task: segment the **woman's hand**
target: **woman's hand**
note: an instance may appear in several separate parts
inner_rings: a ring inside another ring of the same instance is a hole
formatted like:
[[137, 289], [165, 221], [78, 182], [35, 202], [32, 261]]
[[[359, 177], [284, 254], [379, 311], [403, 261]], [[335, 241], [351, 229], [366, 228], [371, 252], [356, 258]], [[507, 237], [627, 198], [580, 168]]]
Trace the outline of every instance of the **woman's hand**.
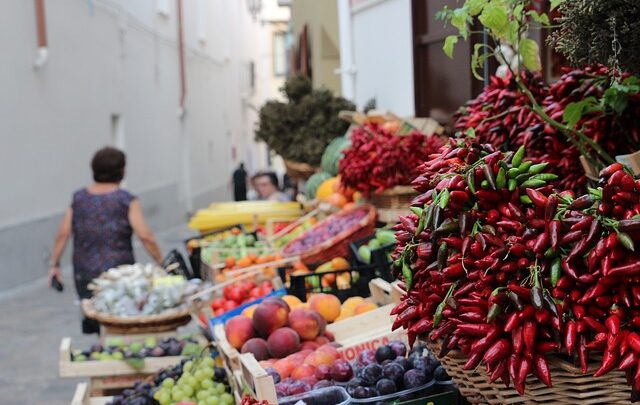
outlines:
[[58, 279], [58, 280], [62, 285], [62, 279], [60, 271], [60, 267], [56, 265], [52, 265], [49, 269], [48, 274], [48, 286], [52, 288], [52, 281], [54, 277]]

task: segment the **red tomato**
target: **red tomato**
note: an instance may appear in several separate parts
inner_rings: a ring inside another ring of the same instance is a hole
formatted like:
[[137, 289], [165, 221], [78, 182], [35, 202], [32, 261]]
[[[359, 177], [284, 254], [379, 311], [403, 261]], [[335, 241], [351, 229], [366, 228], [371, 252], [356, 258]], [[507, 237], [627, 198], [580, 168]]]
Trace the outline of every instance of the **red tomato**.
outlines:
[[214, 314], [215, 316], [219, 316], [223, 314], [224, 314], [225, 310], [222, 308], [220, 308], [216, 310], [215, 309]]
[[216, 310], [222, 308], [226, 300], [224, 298], [220, 297], [221, 298], [217, 298], [212, 301], [212, 305], [211, 306], [213, 310]]
[[235, 288], [233, 285], [229, 285], [225, 287], [223, 291], [224, 298], [228, 300], [232, 298], [230, 298], [231, 291]]
[[255, 287], [249, 292], [249, 296], [252, 298], [258, 298], [262, 296], [261, 291], [259, 288]]
[[238, 287], [234, 287], [230, 290], [228, 299], [234, 301], [238, 303], [242, 302], [246, 297], [246, 292], [240, 288]]
[[228, 300], [230, 301], [226, 301], [223, 307], [224, 312], [227, 312], [232, 310], [238, 307], [238, 303], [234, 302], [236, 301]]
[[271, 284], [265, 285], [266, 284], [262, 284], [259, 289], [260, 291], [260, 296], [263, 296], [268, 294], [272, 292], [273, 290]]

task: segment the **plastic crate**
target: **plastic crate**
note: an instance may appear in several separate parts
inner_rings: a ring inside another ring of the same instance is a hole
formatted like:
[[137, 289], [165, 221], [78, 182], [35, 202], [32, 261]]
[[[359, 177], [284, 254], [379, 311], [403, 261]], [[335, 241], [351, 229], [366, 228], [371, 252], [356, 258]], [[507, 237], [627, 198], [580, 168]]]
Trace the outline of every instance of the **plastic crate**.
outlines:
[[392, 270], [392, 263], [388, 259], [387, 254], [392, 253], [396, 246], [396, 243], [382, 246], [376, 249], [371, 250], [371, 263], [368, 264], [360, 258], [358, 251], [359, 247], [365, 244], [375, 238], [375, 233], [365, 238], [360, 239], [350, 244], [352, 255], [356, 265], [372, 265], [377, 268], [378, 276], [386, 281], [391, 282], [395, 280]]
[[[326, 293], [336, 295], [342, 302], [351, 297], [355, 296], [368, 297], [371, 295], [368, 283], [376, 277], [376, 266], [363, 266], [348, 269], [331, 271], [319, 273], [312, 273], [300, 275], [294, 275], [290, 274], [292, 267], [282, 267], [278, 269], [281, 279], [287, 280], [287, 291], [290, 295], [294, 295], [304, 302], [306, 302], [308, 294], [317, 293]], [[309, 266], [310, 269], [314, 269], [318, 266]]]
[[242, 232], [246, 232], [244, 226], [240, 224], [209, 232], [204, 233], [184, 240], [184, 245], [188, 254], [190, 264], [193, 272], [196, 277], [201, 278], [206, 272], [202, 272], [202, 266], [203, 264], [201, 256], [201, 250], [202, 250], [200, 246], [193, 248], [189, 248], [189, 242], [196, 240], [199, 241], [207, 237], [229, 231], [235, 228], [239, 228]]

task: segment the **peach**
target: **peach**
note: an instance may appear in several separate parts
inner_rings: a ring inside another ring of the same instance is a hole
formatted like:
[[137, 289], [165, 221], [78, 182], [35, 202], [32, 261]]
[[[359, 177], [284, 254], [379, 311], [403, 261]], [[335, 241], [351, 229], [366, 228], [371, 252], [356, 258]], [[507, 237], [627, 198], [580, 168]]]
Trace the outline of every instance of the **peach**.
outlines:
[[252, 353], [256, 359], [256, 360], [260, 361], [269, 359], [269, 351], [267, 346], [267, 342], [263, 339], [259, 338], [252, 338], [245, 342], [241, 349], [241, 353]]
[[330, 366], [334, 361], [337, 357], [332, 352], [325, 350], [317, 350], [313, 353], [312, 353], [305, 358], [304, 362], [313, 366], [318, 367], [321, 365], [326, 365]]
[[306, 350], [304, 349], [315, 350], [320, 346], [317, 342], [313, 341], [303, 341], [301, 345], [301, 349]]
[[264, 369], [271, 368], [276, 361], [275, 359], [269, 359], [267, 360], [259, 361], [260, 366]]
[[225, 326], [225, 332], [227, 339], [232, 346], [237, 349], [241, 349], [245, 342], [252, 338], [254, 338], [256, 335], [251, 318], [243, 315], [239, 315], [230, 319]]
[[314, 294], [310, 299], [309, 304], [311, 309], [317, 312], [328, 322], [332, 322], [340, 316], [341, 307], [340, 300], [336, 296], [329, 294]]
[[274, 331], [269, 337], [267, 341], [268, 350], [272, 357], [278, 358], [282, 358], [296, 352], [300, 349], [300, 338], [296, 332], [292, 329], [287, 327], [283, 327]]
[[334, 360], [338, 358], [339, 354], [337, 349], [334, 345], [333, 343], [329, 343], [322, 346], [317, 349], [316, 352], [321, 352], [326, 353], [332, 356]]
[[364, 302], [364, 298], [357, 296], [355, 297], [351, 297], [344, 301], [341, 308], [341, 313], [340, 317], [345, 318], [349, 317], [353, 315], [357, 306]]
[[309, 364], [301, 364], [296, 367], [291, 373], [291, 377], [297, 380], [299, 380], [305, 377], [309, 377], [314, 375], [315, 373], [315, 367]]
[[318, 336], [314, 341], [320, 345], [321, 346], [325, 344], [330, 343], [330, 341], [327, 337], [323, 335], [324, 336]]
[[300, 304], [301, 306], [302, 302], [298, 297], [291, 295], [286, 295], [281, 298], [289, 305], [291, 309], [297, 308]]
[[302, 340], [314, 340], [320, 333], [321, 325], [317, 316], [311, 311], [303, 309], [295, 309], [289, 315], [289, 326], [298, 333]]
[[272, 366], [280, 375], [282, 379], [288, 378], [293, 370], [295, 368], [296, 364], [287, 359], [282, 359], [275, 361]]
[[276, 298], [268, 298], [258, 305], [253, 314], [253, 326], [259, 335], [266, 338], [278, 329], [286, 325], [288, 321], [289, 307], [283, 300]]
[[369, 303], [365, 302], [357, 306], [354, 311], [354, 315], [358, 315], [367, 312], [377, 309], [378, 307], [377, 305], [373, 303]]
[[300, 363], [304, 362], [305, 358], [312, 353], [313, 353], [313, 350], [307, 349], [302, 349], [302, 350], [296, 353], [294, 353], [286, 357], [289, 360], [296, 364], [300, 364]]
[[252, 318], [255, 311], [257, 307], [257, 305], [258, 304], [248, 307], [242, 311], [242, 315], [244, 315], [250, 318]]

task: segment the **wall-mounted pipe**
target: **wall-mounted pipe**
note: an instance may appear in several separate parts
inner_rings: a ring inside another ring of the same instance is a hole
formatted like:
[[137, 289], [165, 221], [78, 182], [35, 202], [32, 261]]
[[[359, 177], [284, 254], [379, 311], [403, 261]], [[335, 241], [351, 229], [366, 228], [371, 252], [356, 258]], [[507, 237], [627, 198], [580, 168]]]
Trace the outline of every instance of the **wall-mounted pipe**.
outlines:
[[35, 0], [36, 27], [37, 31], [37, 43], [38, 47], [37, 54], [34, 64], [34, 69], [38, 70], [45, 64], [48, 58], [48, 47], [46, 31], [46, 17], [45, 13], [44, 0]]
[[183, 25], [183, 4], [182, 0], [176, 0], [177, 6], [177, 16], [178, 38], [179, 63], [180, 85], [180, 90], [179, 109], [178, 114], [181, 119], [185, 113], [186, 91], [187, 93], [186, 84], [185, 59], [184, 50]]

